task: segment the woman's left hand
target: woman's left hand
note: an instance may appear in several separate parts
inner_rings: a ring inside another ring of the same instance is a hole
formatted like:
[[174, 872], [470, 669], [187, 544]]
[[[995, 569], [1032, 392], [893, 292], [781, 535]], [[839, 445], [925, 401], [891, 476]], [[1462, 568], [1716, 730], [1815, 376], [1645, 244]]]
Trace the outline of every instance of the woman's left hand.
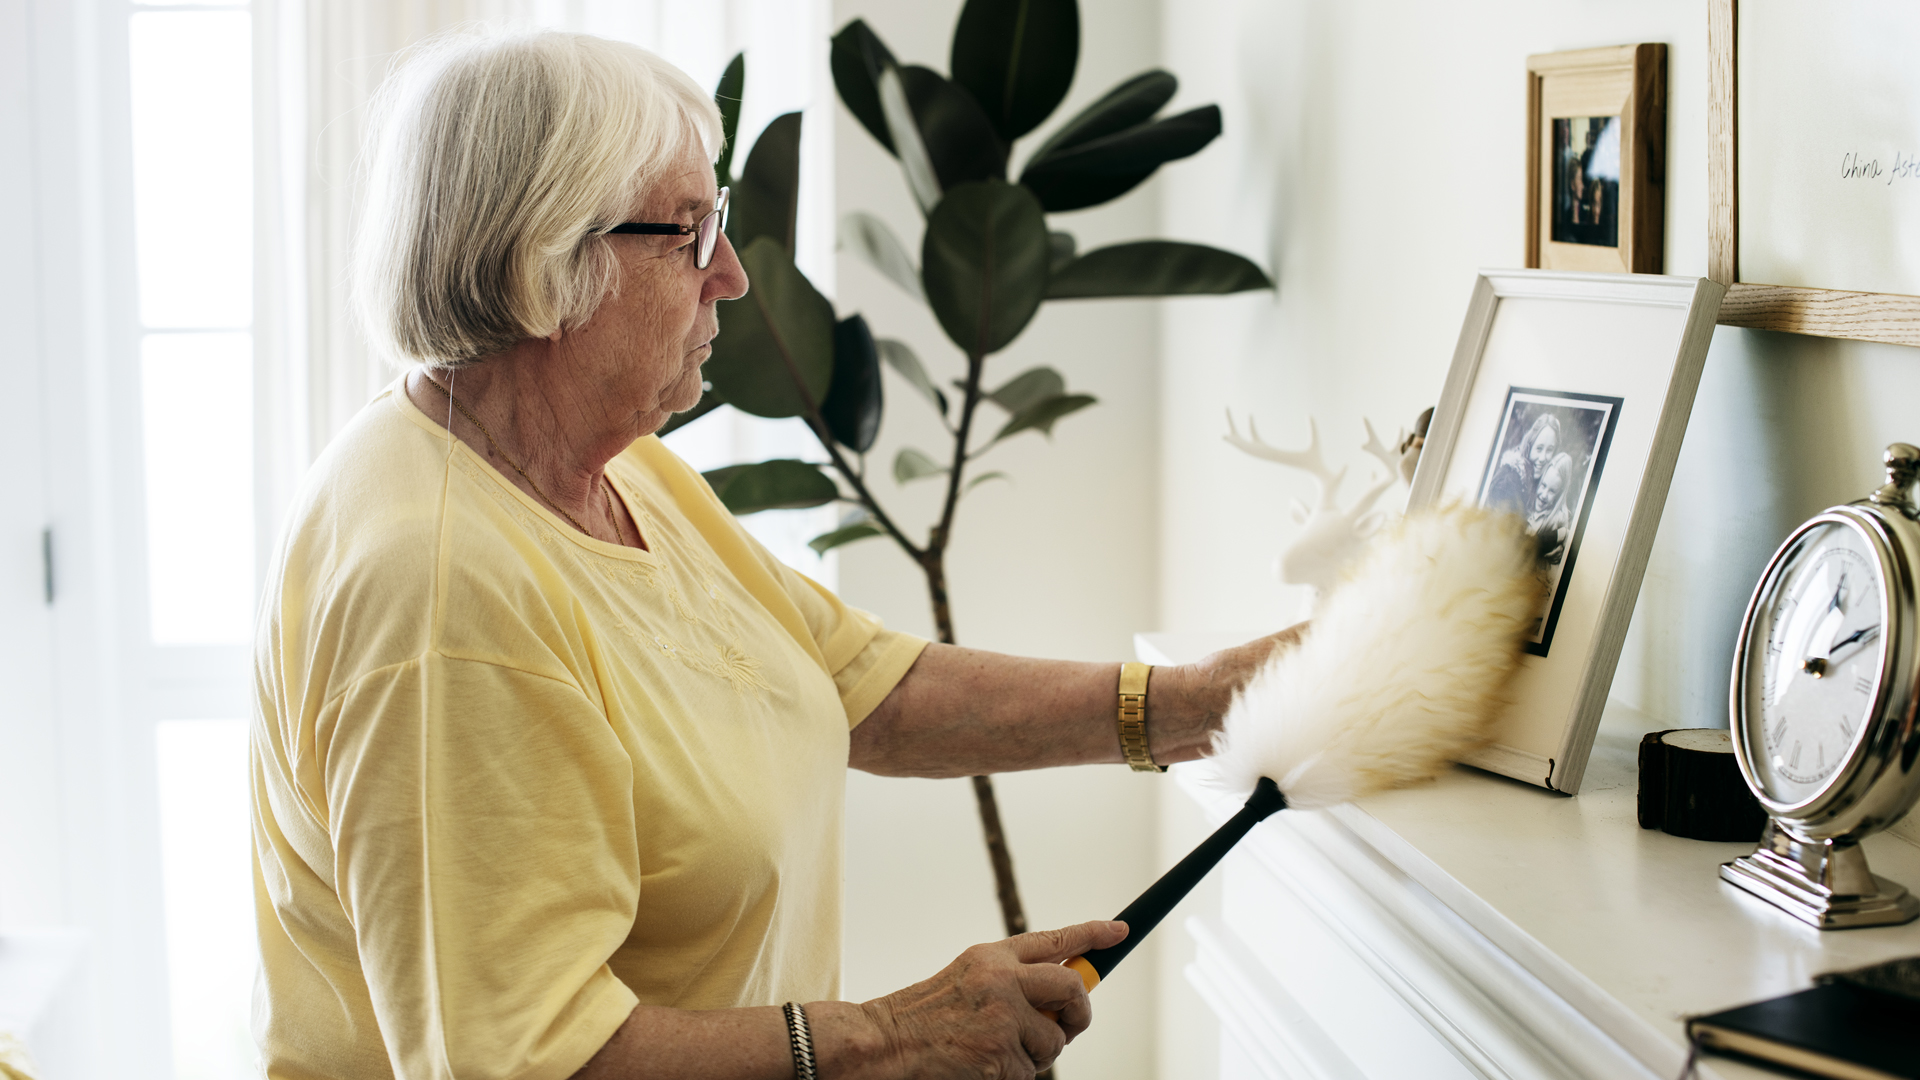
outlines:
[[[1154, 678], [1179, 686], [1181, 703], [1194, 714], [1192, 720], [1209, 734], [1218, 730], [1236, 695], [1275, 652], [1298, 645], [1310, 626], [1309, 622], [1301, 622], [1273, 634], [1209, 654], [1197, 661], [1172, 668], [1156, 669]], [[1182, 756], [1170, 760], [1186, 760]]]

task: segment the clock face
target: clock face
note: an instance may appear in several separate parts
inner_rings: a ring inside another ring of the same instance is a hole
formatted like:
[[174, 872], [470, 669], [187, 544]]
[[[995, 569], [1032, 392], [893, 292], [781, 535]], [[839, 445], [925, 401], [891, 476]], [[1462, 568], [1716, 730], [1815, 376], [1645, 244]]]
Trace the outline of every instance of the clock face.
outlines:
[[1748, 633], [1742, 712], [1749, 763], [1765, 797], [1778, 804], [1801, 804], [1833, 783], [1874, 714], [1885, 653], [1886, 604], [1879, 560], [1867, 539], [1852, 527], [1824, 521], [1802, 535], [1771, 578], [1770, 587], [1757, 603]]

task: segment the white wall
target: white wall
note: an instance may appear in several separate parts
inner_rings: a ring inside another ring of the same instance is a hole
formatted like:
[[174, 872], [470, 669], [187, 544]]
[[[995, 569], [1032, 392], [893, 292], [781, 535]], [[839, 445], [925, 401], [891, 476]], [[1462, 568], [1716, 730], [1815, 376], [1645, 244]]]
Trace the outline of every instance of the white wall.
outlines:
[[[1222, 102], [1229, 128], [1209, 167], [1169, 173], [1162, 186], [1163, 219], [1279, 268], [1278, 296], [1173, 303], [1162, 309], [1160, 613], [1165, 630], [1252, 628], [1288, 621], [1301, 599], [1272, 579], [1268, 563], [1295, 533], [1285, 503], [1310, 495], [1310, 481], [1222, 445], [1224, 406], [1256, 413], [1270, 442], [1303, 445], [1309, 416], [1362, 475], [1360, 417], [1392, 429], [1437, 400], [1477, 267], [1522, 264], [1526, 55], [1639, 41], [1670, 45], [1666, 271], [1706, 274], [1706, 16], [1703, 4], [1653, 0], [1455, 0], [1187, 0], [1163, 5], [1164, 62], [1184, 75], [1192, 98]], [[1740, 610], [1765, 558], [1793, 523], [1826, 505], [1860, 497], [1879, 482], [1878, 454], [1888, 441], [1920, 437], [1920, 350], [1723, 328], [1717, 331], [1614, 692], [1666, 726], [1723, 726], [1728, 665]]]
[[[1255, 122], [1230, 128], [1223, 148], [1230, 167], [1172, 174], [1161, 189], [1168, 218], [1196, 217], [1215, 243], [1245, 242], [1281, 268], [1278, 297], [1169, 304], [1163, 316], [1162, 611], [1168, 630], [1265, 625], [1292, 614], [1298, 600], [1271, 578], [1266, 565], [1294, 533], [1284, 501], [1309, 493], [1309, 481], [1223, 446], [1221, 410], [1230, 403], [1263, 416], [1270, 441], [1304, 442], [1307, 415], [1357, 464], [1362, 414], [1383, 426], [1405, 424], [1438, 396], [1477, 267], [1521, 264], [1526, 54], [1640, 40], [1669, 43], [1668, 273], [1706, 273], [1706, 74], [1704, 6], [1652, 0], [1588, 0], [1547, 5], [1508, 0], [1432, 5], [1403, 0], [1259, 3], [1188, 0], [1165, 14], [1169, 63], [1195, 72], [1194, 91]], [[1920, 435], [1920, 419], [1901, 405], [1920, 389], [1920, 351], [1720, 327], [1716, 334], [1616, 692], [1672, 723], [1721, 723], [1732, 629], [1759, 565], [1791, 524], [1824, 505], [1860, 496], [1876, 484], [1883, 444]]]
[[[1049, 303], [1015, 345], [989, 362], [990, 386], [1041, 363], [1058, 367], [1073, 390], [1096, 394], [1101, 404], [1060, 422], [1052, 441], [1029, 433], [1002, 446], [978, 467], [1008, 471], [1014, 482], [982, 485], [961, 506], [950, 564], [955, 626], [960, 644], [1014, 653], [1118, 662], [1131, 657], [1130, 635], [1157, 623], [1154, 369], [1158, 319], [1155, 302], [1078, 301]], [[846, 995], [858, 1001], [930, 976], [968, 945], [1003, 936], [978, 821], [967, 782], [883, 779], [855, 773], [849, 787]], [[1155, 874], [1154, 804], [1161, 782], [1114, 767], [1001, 776], [996, 782], [1031, 925], [1038, 928], [1112, 916]], [[1096, 994], [1096, 1026], [1061, 1061], [1062, 1077], [1119, 1079], [1151, 1076], [1153, 955], [1142, 951]], [[1070, 94], [1054, 121], [1068, 117], [1120, 80], [1157, 64], [1158, 8], [1149, 0], [1083, 4], [1082, 59]], [[845, 252], [839, 263], [838, 309], [864, 312], [876, 334], [908, 340], [940, 382], [964, 373], [964, 358], [944, 337], [928, 311]], [[922, 225], [894, 160], [842, 108], [836, 123], [837, 206], [880, 213], [916, 254]], [[880, 495], [920, 537], [937, 514], [935, 480], [900, 489], [891, 478], [891, 460], [901, 446], [914, 445], [940, 458], [951, 450], [947, 438], [913, 389], [888, 375], [886, 422], [870, 461]], [[891, 626], [931, 636], [932, 624], [923, 580], [915, 566], [882, 539], [842, 549], [839, 590], [850, 602], [881, 614]], [[833, 26], [864, 16], [902, 60], [945, 72], [959, 1], [838, 0]], [[1083, 247], [1156, 235], [1156, 202], [1150, 186], [1103, 208], [1052, 217], [1052, 227], [1074, 231]], [[1212, 150], [1173, 171], [1218, 167]], [[1016, 144], [1017, 155], [1037, 147], [1045, 130]], [[1174, 105], [1205, 100], [1183, 92]]]

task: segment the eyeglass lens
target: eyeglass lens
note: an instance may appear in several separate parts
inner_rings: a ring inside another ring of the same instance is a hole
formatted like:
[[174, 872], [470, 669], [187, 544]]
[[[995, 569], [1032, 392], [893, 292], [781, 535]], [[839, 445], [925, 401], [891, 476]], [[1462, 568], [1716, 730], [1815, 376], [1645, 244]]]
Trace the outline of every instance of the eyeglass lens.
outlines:
[[723, 187], [719, 193], [714, 210], [699, 223], [696, 239], [696, 268], [704, 270], [710, 265], [716, 251], [718, 239], [723, 229], [729, 201], [729, 189]]

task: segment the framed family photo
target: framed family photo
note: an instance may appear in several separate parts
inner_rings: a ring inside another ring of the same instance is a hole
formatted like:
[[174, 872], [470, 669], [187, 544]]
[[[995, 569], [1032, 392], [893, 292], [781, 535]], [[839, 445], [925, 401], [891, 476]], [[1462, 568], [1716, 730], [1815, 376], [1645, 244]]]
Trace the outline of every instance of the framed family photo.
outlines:
[[1514, 512], [1524, 517], [1537, 544], [1541, 565], [1548, 580], [1549, 605], [1536, 624], [1526, 649], [1532, 655], [1547, 657], [1600, 478], [1623, 399], [1596, 394], [1510, 387], [1476, 502], [1480, 506]]
[[1604, 272], [1661, 273], [1663, 264], [1666, 91], [1666, 46], [1652, 43], [1535, 55], [1528, 58], [1527, 219], [1526, 266], [1540, 268]]
[[1515, 270], [1481, 272], [1413, 482], [1408, 510], [1460, 501], [1507, 511], [1524, 518], [1549, 587], [1512, 690], [1512, 704], [1495, 723], [1492, 745], [1465, 760], [1469, 764], [1567, 794], [1578, 791], [1632, 614], [1695, 396], [1724, 286], [1704, 278]]

